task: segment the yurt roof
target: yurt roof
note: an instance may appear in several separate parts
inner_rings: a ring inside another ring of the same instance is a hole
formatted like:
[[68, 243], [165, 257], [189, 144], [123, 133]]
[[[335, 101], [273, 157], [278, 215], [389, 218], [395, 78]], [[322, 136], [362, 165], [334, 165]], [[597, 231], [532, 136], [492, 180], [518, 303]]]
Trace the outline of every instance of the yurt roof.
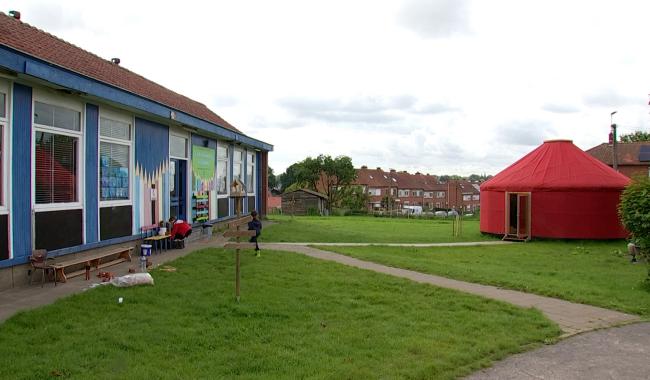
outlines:
[[482, 191], [598, 191], [621, 190], [629, 183], [630, 179], [619, 173], [574, 145], [571, 140], [547, 140], [540, 146], [517, 161], [480, 186]]

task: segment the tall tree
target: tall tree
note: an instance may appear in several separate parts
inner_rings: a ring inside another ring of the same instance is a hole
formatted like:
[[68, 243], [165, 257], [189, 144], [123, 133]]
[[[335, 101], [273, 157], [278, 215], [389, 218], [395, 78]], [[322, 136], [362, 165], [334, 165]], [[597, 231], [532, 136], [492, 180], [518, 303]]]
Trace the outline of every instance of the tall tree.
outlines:
[[331, 211], [332, 206], [338, 205], [340, 198], [340, 193], [339, 189], [350, 185], [356, 178], [356, 171], [353, 166], [351, 158], [347, 156], [340, 156], [333, 158], [330, 156], [319, 155], [318, 159], [322, 163], [321, 170], [319, 177], [320, 182], [318, 187], [320, 191], [324, 191], [328, 198], [328, 207]]
[[276, 176], [274, 173], [273, 169], [270, 167], [268, 167], [268, 185], [269, 189], [276, 189], [276, 188], [278, 185], [278, 181]]
[[619, 140], [626, 143], [633, 142], [649, 142], [650, 140], [650, 132], [639, 131], [635, 131], [635, 132], [628, 134], [624, 134], [620, 136]]

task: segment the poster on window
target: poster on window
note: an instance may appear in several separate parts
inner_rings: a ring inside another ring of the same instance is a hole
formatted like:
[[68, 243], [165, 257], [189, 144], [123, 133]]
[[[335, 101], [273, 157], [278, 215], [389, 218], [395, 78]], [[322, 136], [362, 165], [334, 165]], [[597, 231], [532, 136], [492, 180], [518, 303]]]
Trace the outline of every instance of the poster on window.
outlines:
[[192, 168], [194, 173], [196, 177], [203, 181], [208, 181], [212, 180], [214, 176], [215, 166], [215, 150], [210, 148], [203, 147], [192, 145]]

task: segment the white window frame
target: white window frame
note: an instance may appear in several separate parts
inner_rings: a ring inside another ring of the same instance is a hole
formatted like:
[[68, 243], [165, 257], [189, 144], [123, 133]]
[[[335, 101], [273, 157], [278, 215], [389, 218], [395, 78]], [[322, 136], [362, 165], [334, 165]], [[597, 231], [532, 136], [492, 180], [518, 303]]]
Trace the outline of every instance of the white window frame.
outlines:
[[219, 194], [218, 189], [217, 190], [217, 199], [229, 197], [230, 191], [230, 186], [232, 175], [230, 165], [230, 152], [231, 146], [226, 143], [217, 142], [217, 165], [216, 170], [218, 170], [219, 162], [224, 160], [219, 158], [219, 151], [226, 150], [225, 164], [226, 166], [226, 194]]
[[423, 197], [426, 198], [433, 198], [433, 193], [428, 191], [425, 191]]
[[[245, 156], [244, 158], [245, 151], [239, 148], [234, 148], [233, 151], [233, 160], [232, 158], [233, 164], [232, 162], [233, 171], [231, 174], [231, 179], [232, 177], [234, 181], [234, 169], [235, 165], [239, 164], [240, 166], [240, 181], [244, 182], [245, 178], [245, 167], [244, 162]], [[239, 161], [237, 159], [237, 153], [241, 153]]]
[[[85, 143], [84, 139], [85, 129], [85, 116], [84, 103], [80, 100], [74, 100], [71, 98], [49, 92], [45, 90], [33, 88], [31, 123], [32, 127], [31, 158], [32, 156], [31, 169], [31, 192], [32, 206], [35, 212], [46, 211], [52, 211], [78, 209], [83, 209], [85, 197]], [[36, 180], [35, 169], [35, 138], [37, 132], [44, 132], [78, 138], [77, 151], [77, 201], [73, 202], [41, 204], [36, 203], [35, 192], [35, 184]], [[33, 115], [35, 102], [40, 102], [60, 107], [64, 107], [70, 109], [80, 112], [80, 131], [71, 130], [38, 124], [35, 123]], [[83, 241], [85, 241], [85, 228], [83, 234]]]
[[[98, 137], [97, 153], [98, 161], [97, 173], [98, 183], [98, 196], [100, 208], [105, 207], [125, 206], [133, 204], [133, 187], [135, 164], [134, 149], [135, 129], [135, 118], [115, 110], [101, 106], [99, 110], [98, 131], [97, 129]], [[129, 200], [117, 200], [101, 201], [101, 177], [100, 160], [101, 142], [111, 143], [129, 146]], [[101, 121], [102, 117], [116, 121], [127, 123], [130, 125], [130, 139], [127, 141], [124, 140], [101, 136]]]
[[[247, 171], [249, 166], [252, 166], [252, 173], [253, 191], [249, 193], [247, 188], [247, 192], [247, 196], [255, 196], [256, 192], [256, 188], [257, 182], [255, 169], [256, 169], [257, 162], [255, 162], [251, 165], [249, 158], [252, 156], [254, 161], [256, 161], [256, 151], [246, 150], [246, 177], [248, 176], [248, 172]], [[246, 183], [246, 185], [248, 188], [248, 183]]]
[[0, 117], [0, 123], [2, 143], [1, 150], [2, 157], [0, 157], [2, 178], [2, 193], [0, 199], [0, 215], [4, 215], [9, 213], [9, 202], [11, 198], [9, 193], [11, 188], [10, 184], [11, 180], [10, 166], [8, 162], [11, 156], [10, 152], [11, 148], [10, 137], [11, 137], [10, 130], [11, 109], [12, 101], [11, 103], [12, 96], [10, 83], [2, 78], [0, 78], [0, 93], [5, 94], [5, 117]]
[[440, 199], [445, 198], [445, 192], [443, 191], [437, 191], [435, 195], [436, 197], [436, 198]]
[[[168, 150], [169, 152], [169, 157], [173, 159], [189, 160], [189, 146], [190, 138], [189, 134], [183, 133], [178, 132], [170, 130], [169, 137], [170, 135], [169, 142]], [[184, 139], [185, 141], [185, 151], [186, 155], [184, 156], [185, 157], [181, 156], [172, 155], [171, 147], [172, 145], [172, 136]]]

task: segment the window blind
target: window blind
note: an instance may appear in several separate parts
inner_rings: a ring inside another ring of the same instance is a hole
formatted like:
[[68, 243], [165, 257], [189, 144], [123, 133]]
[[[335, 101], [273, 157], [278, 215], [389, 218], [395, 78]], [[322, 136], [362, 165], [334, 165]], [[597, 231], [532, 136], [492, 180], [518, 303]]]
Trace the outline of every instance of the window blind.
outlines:
[[117, 200], [125, 200], [129, 199], [129, 146], [121, 144], [105, 142], [101, 141], [100, 146], [100, 198], [102, 201]]
[[100, 134], [102, 137], [106, 137], [130, 141], [130, 124], [106, 118], [101, 118], [100, 125]]
[[77, 152], [78, 138], [45, 132], [36, 132], [35, 153], [35, 200], [37, 204], [77, 202]]

